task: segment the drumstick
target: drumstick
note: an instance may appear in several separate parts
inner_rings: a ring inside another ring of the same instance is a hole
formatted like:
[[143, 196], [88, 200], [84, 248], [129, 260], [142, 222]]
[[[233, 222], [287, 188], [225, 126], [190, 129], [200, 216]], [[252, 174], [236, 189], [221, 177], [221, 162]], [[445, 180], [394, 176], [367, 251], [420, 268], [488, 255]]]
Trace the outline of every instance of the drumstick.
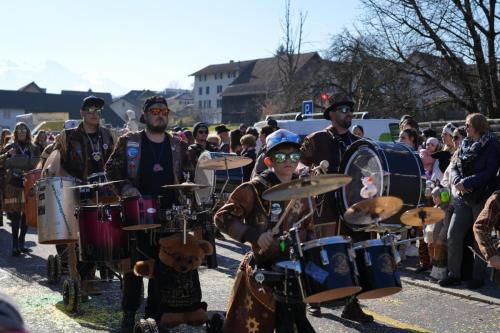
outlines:
[[[274, 236], [278, 234], [279, 232], [280, 225], [282, 224], [289, 211], [295, 206], [295, 199], [291, 199], [285, 210], [285, 211], [276, 224], [272, 229], [271, 232], [273, 235]], [[261, 255], [265, 252], [261, 249], [259, 251], [260, 256]]]

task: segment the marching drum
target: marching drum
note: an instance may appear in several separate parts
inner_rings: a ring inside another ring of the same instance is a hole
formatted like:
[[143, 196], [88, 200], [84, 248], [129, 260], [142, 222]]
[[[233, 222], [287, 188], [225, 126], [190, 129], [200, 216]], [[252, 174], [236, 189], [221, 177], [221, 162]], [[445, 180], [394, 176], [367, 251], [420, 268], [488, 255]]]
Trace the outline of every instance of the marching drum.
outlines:
[[41, 169], [36, 169], [25, 173], [24, 191], [25, 203], [24, 211], [26, 218], [27, 225], [31, 227], [37, 227], [37, 200], [35, 184], [41, 177]]
[[226, 170], [217, 170], [201, 168], [199, 165], [201, 161], [224, 157], [236, 156], [238, 155], [224, 153], [204, 151], [200, 156], [198, 160], [198, 164], [195, 171], [195, 183], [209, 185], [209, 187], [202, 189], [196, 190], [196, 197], [199, 205], [211, 203], [213, 195], [220, 194], [227, 196], [238, 186], [243, 182], [243, 171], [242, 167], [234, 168]]
[[390, 245], [390, 239], [374, 239], [353, 244], [356, 255], [356, 261], [359, 274], [359, 281], [362, 288], [362, 292], [356, 296], [360, 299], [371, 299], [385, 297], [396, 293], [402, 290], [402, 287], [399, 274], [397, 270], [395, 258], [397, 255], [394, 245]]
[[127, 232], [123, 230], [122, 211], [120, 205], [107, 205], [103, 206], [83, 206], [78, 208], [78, 215], [80, 242], [80, 257], [82, 262], [110, 262], [117, 261], [129, 257], [129, 249], [128, 236]]
[[[84, 187], [80, 188], [80, 201], [81, 205], [96, 204], [110, 204], [119, 202], [119, 198], [116, 194], [112, 185], [108, 184], [103, 186], [93, 188], [91, 187]], [[104, 172], [94, 173], [87, 177], [87, 184], [98, 184], [107, 182], [106, 176]], [[98, 203], [96, 201], [96, 196], [98, 199]]]
[[343, 156], [339, 172], [353, 177], [352, 181], [346, 185], [337, 194], [340, 211], [343, 215], [349, 207], [365, 199], [359, 194], [364, 186], [362, 182], [363, 177], [371, 176], [377, 191], [376, 196], [394, 196], [403, 199], [403, 207], [399, 213], [383, 222], [388, 224], [401, 225], [399, 218], [404, 211], [417, 206], [424, 200], [425, 188], [424, 168], [420, 159], [415, 151], [403, 144], [372, 141], [368, 139], [363, 139], [355, 142], [349, 147]]
[[133, 197], [124, 198], [121, 202], [124, 225], [123, 230], [131, 231], [152, 229], [159, 228], [161, 225], [158, 219], [157, 206], [157, 201], [151, 197], [146, 196], [142, 197], [133, 196]]
[[38, 242], [41, 244], [59, 244], [72, 243], [78, 241], [77, 230], [78, 232], [77, 220], [75, 214], [75, 208], [78, 201], [77, 191], [71, 188], [76, 185], [77, 179], [70, 177], [51, 177], [39, 180], [36, 184], [38, 201]]

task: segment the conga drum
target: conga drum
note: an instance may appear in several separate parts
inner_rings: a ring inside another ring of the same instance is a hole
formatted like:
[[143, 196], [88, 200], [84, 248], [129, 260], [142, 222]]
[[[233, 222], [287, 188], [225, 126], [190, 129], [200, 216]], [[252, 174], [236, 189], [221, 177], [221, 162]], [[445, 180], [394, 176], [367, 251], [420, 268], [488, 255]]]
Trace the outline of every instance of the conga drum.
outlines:
[[35, 184], [41, 177], [41, 169], [35, 169], [25, 173], [24, 191], [25, 203], [24, 212], [26, 217], [26, 221], [28, 226], [36, 228], [37, 226], [37, 200]]

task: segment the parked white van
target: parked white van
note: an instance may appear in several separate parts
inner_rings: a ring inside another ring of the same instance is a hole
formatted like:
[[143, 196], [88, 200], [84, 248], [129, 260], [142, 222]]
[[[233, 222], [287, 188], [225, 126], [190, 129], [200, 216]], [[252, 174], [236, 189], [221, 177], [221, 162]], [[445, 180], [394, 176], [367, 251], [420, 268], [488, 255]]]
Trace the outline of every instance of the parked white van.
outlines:
[[[353, 126], [358, 125], [363, 127], [365, 137], [375, 140], [382, 141], [393, 141], [398, 139], [399, 131], [399, 119], [392, 118], [384, 119], [376, 119], [356, 118], [356, 116], [366, 117], [367, 113], [355, 113], [352, 121], [351, 130]], [[290, 116], [290, 114], [278, 114], [270, 116], [270, 117], [276, 120], [280, 128], [289, 130], [303, 137], [317, 131], [322, 130], [329, 126], [331, 122], [323, 118], [321, 113], [321, 119], [317, 118], [297, 120], [286, 119], [280, 120], [279, 118], [286, 116]], [[267, 124], [266, 120], [255, 123], [253, 126], [258, 130]]]

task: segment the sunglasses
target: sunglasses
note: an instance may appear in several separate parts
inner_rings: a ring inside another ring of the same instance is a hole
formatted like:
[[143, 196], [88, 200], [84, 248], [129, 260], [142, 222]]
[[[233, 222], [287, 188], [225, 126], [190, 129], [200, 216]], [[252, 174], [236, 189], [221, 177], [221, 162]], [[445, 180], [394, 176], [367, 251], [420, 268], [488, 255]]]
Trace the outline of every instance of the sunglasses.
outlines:
[[160, 108], [161, 107], [156, 107], [154, 108], [149, 108], [148, 111], [149, 112], [154, 116], [156, 116], [160, 115], [160, 114], [164, 116], [168, 115], [169, 111], [170, 110], [166, 107]]
[[26, 128], [22, 127], [20, 129], [19, 127], [16, 131], [16, 132], [21, 133], [26, 133], [28, 132]]
[[284, 163], [287, 159], [291, 161], [292, 162], [297, 162], [300, 160], [301, 154], [297, 152], [288, 153], [278, 152], [274, 154], [274, 159], [276, 163], [281, 164], [279, 163]]
[[199, 130], [198, 129], [197, 134], [208, 134], [208, 131], [204, 130]]
[[335, 109], [335, 111], [340, 111], [342, 113], [346, 113], [353, 112], [352, 108], [350, 106], [344, 105], [342, 106], [340, 106]]
[[102, 110], [102, 108], [100, 107], [92, 107], [92, 106], [85, 109], [85, 112], [93, 114], [94, 113], [101, 114]]

